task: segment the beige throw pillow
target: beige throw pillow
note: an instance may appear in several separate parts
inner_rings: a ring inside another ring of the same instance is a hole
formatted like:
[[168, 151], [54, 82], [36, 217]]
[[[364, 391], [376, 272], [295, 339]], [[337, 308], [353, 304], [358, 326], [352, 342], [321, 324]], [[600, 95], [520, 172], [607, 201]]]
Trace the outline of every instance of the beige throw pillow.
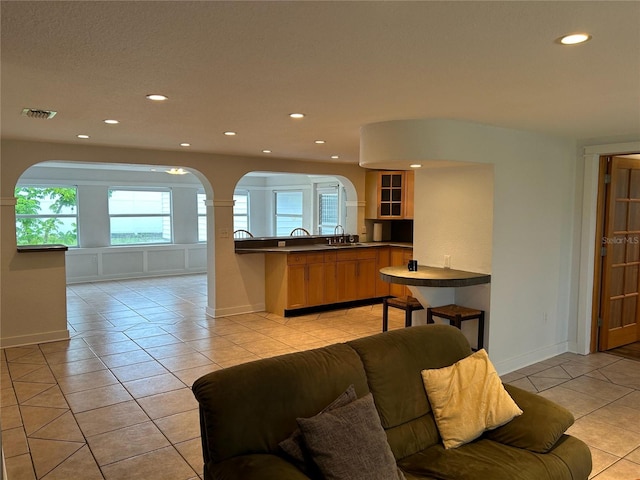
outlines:
[[494, 429], [505, 424], [523, 412], [505, 390], [500, 379], [485, 350], [483, 349], [446, 368], [424, 370], [421, 372], [426, 392], [434, 414], [435, 420], [445, 448], [455, 448], [471, 441], [480, 436], [484, 431]]

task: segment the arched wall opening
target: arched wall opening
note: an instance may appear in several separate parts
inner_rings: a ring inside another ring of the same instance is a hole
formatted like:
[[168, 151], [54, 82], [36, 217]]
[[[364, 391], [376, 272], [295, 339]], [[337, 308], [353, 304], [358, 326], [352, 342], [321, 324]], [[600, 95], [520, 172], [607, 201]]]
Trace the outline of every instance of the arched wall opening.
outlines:
[[[49, 161], [32, 166], [23, 173], [18, 181], [17, 229], [17, 245], [28, 244], [63, 243], [70, 247], [66, 255], [66, 279], [68, 284], [107, 280], [115, 280], [206, 272], [208, 263], [206, 190], [202, 180], [182, 168], [183, 175], [166, 174], [177, 169], [151, 165], [130, 165]], [[64, 195], [72, 205], [56, 212]], [[19, 208], [25, 204], [30, 208]]]
[[[243, 176], [235, 186], [234, 197], [234, 231], [240, 229], [249, 231], [254, 237], [287, 237], [295, 226], [303, 228], [313, 235], [332, 235], [341, 228], [345, 234], [358, 234], [358, 206], [356, 189], [350, 180], [342, 176], [279, 172], [254, 171]], [[280, 208], [287, 216], [278, 218], [278, 201], [282, 198], [288, 202], [285, 206]]]

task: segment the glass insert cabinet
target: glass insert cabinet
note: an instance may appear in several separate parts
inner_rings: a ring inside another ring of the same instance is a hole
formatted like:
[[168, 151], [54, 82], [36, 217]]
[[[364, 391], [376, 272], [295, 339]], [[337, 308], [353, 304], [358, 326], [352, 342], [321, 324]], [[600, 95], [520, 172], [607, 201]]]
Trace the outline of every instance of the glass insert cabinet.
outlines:
[[379, 170], [367, 172], [367, 188], [368, 192], [376, 196], [368, 195], [367, 206], [367, 218], [388, 219], [409, 219], [413, 218], [413, 171], [387, 171]]

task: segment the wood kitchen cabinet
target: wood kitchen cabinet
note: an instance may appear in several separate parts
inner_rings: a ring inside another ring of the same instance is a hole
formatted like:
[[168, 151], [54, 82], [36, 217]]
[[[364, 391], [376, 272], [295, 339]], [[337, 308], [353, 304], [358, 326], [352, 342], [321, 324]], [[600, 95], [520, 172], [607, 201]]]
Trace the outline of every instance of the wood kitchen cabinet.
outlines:
[[[403, 266], [406, 268], [409, 261], [413, 256], [413, 249], [409, 248], [395, 247], [390, 247], [390, 266]], [[407, 286], [400, 284], [391, 283], [389, 286], [389, 293], [391, 296], [398, 297], [411, 295], [411, 292]]]
[[376, 250], [377, 255], [376, 264], [376, 276], [375, 274], [376, 282], [376, 290], [375, 297], [384, 297], [390, 295], [390, 283], [383, 280], [382, 279], [379, 273], [380, 269], [391, 265], [390, 260], [390, 247], [378, 247]]
[[396, 171], [374, 170], [366, 173], [366, 198], [365, 217], [375, 219], [413, 219], [414, 213], [414, 171]]
[[[267, 311], [284, 316], [286, 311], [309, 307], [378, 297], [377, 280], [379, 276], [378, 257], [378, 248], [351, 248], [325, 252], [267, 254], [265, 258], [265, 298]], [[386, 292], [379, 296], [386, 296]]]
[[376, 260], [377, 258], [376, 249], [372, 248], [363, 249], [343, 250], [337, 252], [336, 273], [337, 271], [337, 301], [341, 302], [371, 298], [375, 298], [376, 294]]
[[285, 310], [301, 308], [324, 304], [332, 301], [331, 284], [336, 282], [332, 279], [327, 279], [328, 275], [335, 277], [333, 273], [333, 265], [335, 265], [335, 253], [331, 252], [325, 253], [311, 253], [275, 254], [267, 255], [265, 261], [266, 276], [265, 281], [265, 293], [266, 307], [268, 311], [283, 315]]

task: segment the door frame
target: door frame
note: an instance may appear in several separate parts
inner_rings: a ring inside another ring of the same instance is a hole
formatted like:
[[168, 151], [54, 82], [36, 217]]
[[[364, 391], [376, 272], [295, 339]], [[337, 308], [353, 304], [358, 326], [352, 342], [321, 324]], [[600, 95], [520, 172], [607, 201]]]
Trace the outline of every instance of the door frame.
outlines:
[[[577, 240], [579, 256], [579, 271], [577, 299], [577, 322], [573, 329], [570, 325], [569, 338], [570, 351], [582, 354], [594, 353], [597, 345], [592, 344], [593, 328], [597, 329], [597, 309], [594, 309], [594, 302], [596, 251], [599, 259], [600, 243], [597, 236], [598, 216], [598, 201], [600, 166], [600, 157], [631, 154], [640, 152], [640, 141], [624, 143], [600, 145], [585, 147], [583, 151], [583, 162], [579, 162], [578, 169], [583, 172], [582, 191], [582, 206], [580, 236]], [[576, 202], [580, 198], [576, 195]], [[596, 319], [594, 323], [594, 311]]]

